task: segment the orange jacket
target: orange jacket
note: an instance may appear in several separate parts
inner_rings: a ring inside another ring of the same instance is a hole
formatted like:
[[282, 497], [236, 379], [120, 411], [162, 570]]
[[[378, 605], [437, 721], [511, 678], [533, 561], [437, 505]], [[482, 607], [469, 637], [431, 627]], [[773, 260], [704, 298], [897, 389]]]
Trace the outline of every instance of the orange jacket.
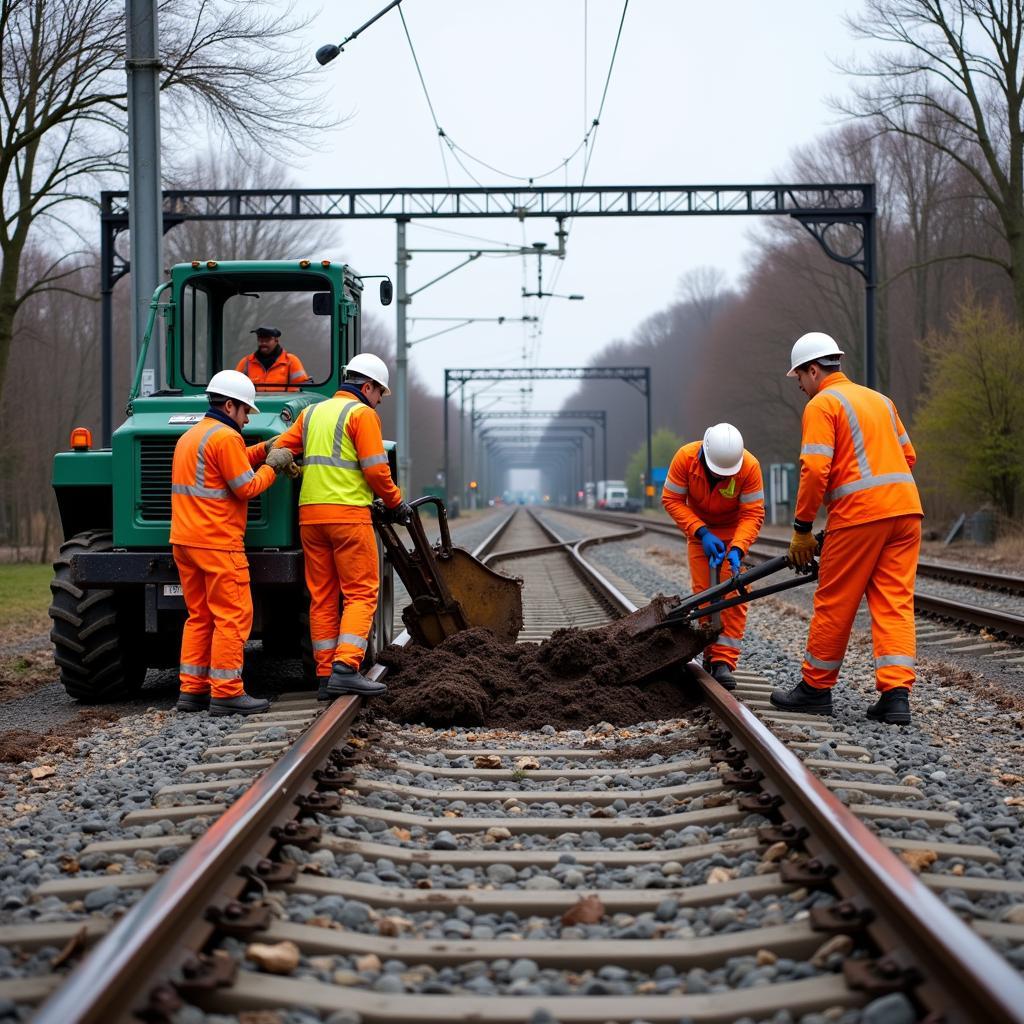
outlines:
[[713, 532], [732, 533], [730, 544], [745, 554], [757, 536], [765, 517], [763, 482], [759, 462], [750, 452], [744, 449], [742, 465], [735, 475], [711, 485], [700, 457], [702, 441], [695, 441], [681, 447], [673, 457], [662, 493], [662, 505], [691, 542], [696, 540], [696, 531], [705, 526]]
[[[350, 413], [345, 425], [345, 431], [353, 441], [360, 462], [369, 461], [385, 453], [379, 417], [369, 405], [361, 405]], [[370, 507], [332, 504], [307, 504], [299, 506], [299, 524], [316, 523], [371, 523]], [[401, 492], [392, 479], [389, 462], [385, 459], [362, 469], [363, 474], [372, 491], [390, 508], [397, 506], [402, 499]], [[297, 458], [303, 453], [303, 421], [313, 407], [306, 407], [288, 430], [281, 435], [276, 445], [288, 448]], [[334, 397], [344, 398], [353, 393], [347, 390], [339, 390]]]
[[208, 414], [180, 437], [176, 445], [172, 463], [171, 516], [170, 543], [179, 545], [228, 551], [243, 551], [248, 501], [269, 488], [275, 480], [275, 470], [264, 465], [266, 447], [264, 442], [246, 448], [241, 433]]
[[911, 470], [917, 457], [892, 401], [878, 392], [853, 383], [841, 371], [826, 376], [820, 390], [808, 402], [803, 413], [800, 479], [794, 518], [810, 524], [823, 502], [828, 507], [828, 528], [840, 528], [907, 514], [924, 515]]
[[265, 369], [254, 353], [247, 355], [236, 365], [236, 370], [247, 375], [253, 382], [257, 391], [295, 391], [299, 389], [293, 385], [310, 382], [311, 378], [296, 355], [287, 352], [282, 349], [281, 353], [269, 369]]

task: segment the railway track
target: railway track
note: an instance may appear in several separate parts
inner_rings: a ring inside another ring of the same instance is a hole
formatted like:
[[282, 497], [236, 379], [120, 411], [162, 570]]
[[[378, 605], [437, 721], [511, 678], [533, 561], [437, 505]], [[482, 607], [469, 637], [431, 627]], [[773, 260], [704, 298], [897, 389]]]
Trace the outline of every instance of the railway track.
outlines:
[[[1014, 640], [1024, 640], [1024, 615], [1011, 608], [983, 604], [963, 596], [947, 596], [919, 587], [915, 595], [915, 608], [920, 614], [981, 629], [993, 635]], [[1024, 577], [932, 560], [923, 559], [918, 562], [918, 579], [940, 581], [982, 592], [986, 591], [1024, 597]], [[650, 522], [649, 518], [641, 515], [571, 510], [559, 510], [574, 515], [604, 522], [639, 526], [651, 534], [662, 535], [680, 541], [679, 530], [671, 524]], [[762, 535], [750, 549], [749, 559], [753, 561], [763, 560], [780, 554], [788, 545], [785, 540]], [[952, 638], [952, 634], [940, 634]]]
[[[768, 680], [745, 671], [733, 696], [691, 665], [701, 704], [680, 719], [621, 728], [598, 722], [585, 732], [422, 729], [357, 722], [360, 700], [346, 697], [323, 710], [303, 695], [278, 702], [269, 718], [246, 721], [144, 809], [125, 818], [125, 836], [93, 844], [82, 852], [114, 857], [176, 842], [184, 853], [167, 871], [84, 872], [40, 884], [38, 898], [75, 900], [109, 884], [140, 890], [140, 898], [117, 924], [94, 918], [2, 928], [2, 944], [18, 950], [63, 949], [60, 959], [78, 967], [0, 983], [0, 996], [25, 1006], [43, 1002], [34, 1019], [47, 1024], [124, 1021], [141, 1005], [151, 1020], [170, 1019], [182, 1001], [219, 1014], [298, 1007], [332, 1022], [648, 1022], [766, 1020], [783, 1011], [853, 1022], [862, 1006], [880, 998], [906, 1000], [909, 1012], [951, 1021], [1024, 1021], [1024, 981], [984, 939], [1024, 944], [1024, 927], [988, 919], [982, 900], [1024, 903], [1024, 883], [955, 868], [999, 863], [999, 849], [946, 839], [941, 831], [956, 815], [927, 806], [923, 793], [829, 722], [773, 711], [767, 704]], [[531, 623], [536, 635], [575, 614], [595, 618], [628, 610], [631, 602], [585, 563], [586, 541], [567, 543], [519, 513], [487, 540], [497, 564], [524, 573], [528, 606], [534, 593], [547, 610]], [[934, 898], [952, 888], [979, 899], [978, 912], [966, 924]], [[879, 833], [899, 818], [912, 820], [922, 833], [918, 840]], [[931, 872], [916, 877], [897, 855], [934, 854]], [[181, 823], [181, 835], [132, 835], [158, 819]]]

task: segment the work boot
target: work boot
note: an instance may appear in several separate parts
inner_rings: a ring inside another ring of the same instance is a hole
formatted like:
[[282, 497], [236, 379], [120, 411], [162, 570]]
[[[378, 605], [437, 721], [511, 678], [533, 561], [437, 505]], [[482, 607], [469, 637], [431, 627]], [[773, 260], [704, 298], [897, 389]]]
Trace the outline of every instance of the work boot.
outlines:
[[830, 715], [833, 710], [831, 688], [814, 688], [802, 680], [790, 691], [780, 687], [772, 691], [769, 702], [776, 708], [785, 711]]
[[387, 686], [383, 683], [373, 682], [351, 667], [343, 663], [335, 662], [332, 667], [332, 673], [327, 684], [327, 691], [329, 698], [352, 694], [366, 697], [382, 695], [387, 692]]
[[268, 711], [270, 707], [270, 700], [255, 698], [245, 693], [229, 698], [211, 698], [209, 712], [211, 716], [222, 716], [236, 714], [248, 715], [262, 713]]
[[911, 714], [909, 704], [909, 689], [905, 687], [897, 687], [880, 693], [878, 701], [866, 710], [866, 716], [871, 720], [898, 725], [908, 725], [911, 721]]
[[332, 697], [328, 690], [329, 676], [324, 676], [322, 677], [317, 677], [318, 686], [317, 701], [331, 701]]
[[210, 705], [211, 698], [209, 693], [197, 693], [185, 691], [180, 691], [175, 706], [175, 710], [185, 712], [193, 712], [204, 711], [208, 709]]
[[729, 666], [723, 662], [712, 662], [710, 668], [710, 673], [718, 683], [728, 690], [734, 690], [736, 687], [736, 680]]

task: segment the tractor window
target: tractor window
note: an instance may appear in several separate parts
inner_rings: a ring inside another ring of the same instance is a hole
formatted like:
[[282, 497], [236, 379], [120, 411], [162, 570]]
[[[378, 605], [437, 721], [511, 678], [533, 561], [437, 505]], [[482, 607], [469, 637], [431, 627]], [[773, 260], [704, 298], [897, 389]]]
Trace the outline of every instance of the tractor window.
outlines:
[[[297, 279], [295, 274], [250, 272], [204, 274], [184, 284], [181, 295], [182, 323], [182, 372], [187, 383], [203, 385], [220, 369], [240, 369], [253, 377], [258, 391], [294, 390], [306, 383], [322, 385], [332, 378], [332, 325], [337, 315], [330, 280], [310, 272]], [[281, 375], [281, 368], [266, 370], [255, 356], [258, 350], [256, 328], [269, 327], [281, 332], [278, 340], [284, 352], [298, 359], [309, 379], [297, 379], [293, 364], [288, 366], [288, 380]]]
[[205, 290], [189, 285], [183, 291], [182, 305], [184, 350], [183, 355], [185, 377], [193, 382], [204, 383], [212, 376], [211, 361], [211, 342], [209, 318], [209, 298]]

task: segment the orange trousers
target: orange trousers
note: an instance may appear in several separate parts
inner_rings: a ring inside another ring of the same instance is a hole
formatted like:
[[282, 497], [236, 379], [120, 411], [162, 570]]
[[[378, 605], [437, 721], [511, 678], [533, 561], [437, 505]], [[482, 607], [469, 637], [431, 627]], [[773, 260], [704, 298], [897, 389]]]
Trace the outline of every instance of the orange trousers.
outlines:
[[[304, 555], [306, 584], [310, 594], [310, 633], [318, 677], [330, 676], [333, 662], [341, 662], [358, 670], [368, 647], [367, 641], [376, 611], [379, 582], [378, 552], [373, 526], [369, 523], [314, 523], [301, 526], [300, 531]], [[339, 598], [344, 602], [339, 617]]]
[[183, 692], [210, 694], [217, 698], [229, 698], [244, 693], [242, 677], [244, 646], [252, 627], [253, 613], [248, 562], [243, 551], [228, 551], [173, 545], [172, 549], [189, 615], [183, 630], [179, 670], [180, 687]]
[[827, 533], [819, 563], [819, 574], [806, 652], [802, 668], [804, 681], [817, 688], [830, 688], [835, 684], [861, 598], [866, 596], [872, 629], [876, 689], [883, 692], [896, 687], [912, 687], [915, 680], [916, 636], [914, 614], [914, 588], [921, 537], [921, 516], [905, 515], [838, 529]]
[[[723, 662], [734, 670], [738, 663], [747, 615], [747, 604], [743, 604], [724, 609], [721, 613], [722, 630], [718, 639], [705, 650], [705, 657], [712, 663]], [[692, 591], [697, 593], [706, 589], [711, 585], [710, 565], [700, 542], [691, 540], [688, 544], [688, 554]], [[724, 532], [719, 529], [710, 530], [724, 542], [727, 552], [732, 542], [732, 532]], [[731, 567], [726, 559], [719, 567], [719, 582], [732, 577]]]

